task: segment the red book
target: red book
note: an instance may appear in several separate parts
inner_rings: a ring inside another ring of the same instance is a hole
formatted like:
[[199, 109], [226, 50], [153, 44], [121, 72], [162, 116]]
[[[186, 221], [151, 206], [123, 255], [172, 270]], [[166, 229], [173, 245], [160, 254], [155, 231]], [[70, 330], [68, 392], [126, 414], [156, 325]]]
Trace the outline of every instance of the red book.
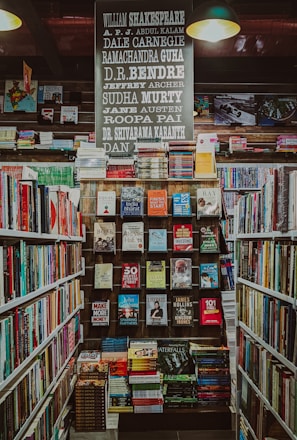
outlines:
[[200, 325], [216, 325], [220, 326], [222, 323], [223, 319], [221, 303], [221, 298], [211, 298], [205, 297], [200, 299]]
[[30, 188], [29, 184], [22, 182], [20, 182], [20, 187], [21, 207], [21, 211], [20, 209], [21, 217], [21, 230], [24, 231], [30, 231], [30, 216], [31, 218], [30, 211]]
[[122, 275], [121, 284], [123, 289], [139, 289], [140, 287], [140, 267], [139, 263], [122, 263]]
[[192, 224], [177, 224], [173, 225], [173, 250], [176, 251], [192, 251], [193, 249], [193, 231]]

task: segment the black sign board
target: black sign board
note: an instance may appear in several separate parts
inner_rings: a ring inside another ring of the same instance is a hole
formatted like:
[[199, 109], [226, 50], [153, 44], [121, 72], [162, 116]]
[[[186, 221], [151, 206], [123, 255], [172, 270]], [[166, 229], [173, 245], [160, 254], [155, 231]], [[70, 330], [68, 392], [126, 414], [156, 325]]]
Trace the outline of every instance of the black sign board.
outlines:
[[192, 41], [185, 35], [185, 22], [192, 8], [191, 0], [134, 1], [97, 0], [96, 7], [96, 128], [97, 146], [104, 146], [108, 154], [125, 154], [132, 150], [137, 139], [154, 139], [159, 138], [163, 141], [193, 139], [193, 52]]

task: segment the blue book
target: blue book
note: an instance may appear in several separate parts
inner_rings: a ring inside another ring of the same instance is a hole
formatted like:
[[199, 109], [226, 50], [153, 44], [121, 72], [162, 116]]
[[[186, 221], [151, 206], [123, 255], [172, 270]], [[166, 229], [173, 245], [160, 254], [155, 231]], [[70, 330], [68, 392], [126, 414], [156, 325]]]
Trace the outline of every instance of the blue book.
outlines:
[[144, 210], [143, 211], [144, 203], [144, 189], [138, 186], [132, 187], [123, 186], [121, 189], [121, 193], [120, 212], [121, 217], [135, 217], [143, 216]]
[[131, 326], [138, 325], [139, 315], [139, 294], [118, 294], [118, 319], [119, 325], [127, 326]]
[[219, 287], [219, 283], [218, 264], [216, 263], [201, 263], [200, 266], [200, 288], [203, 289], [215, 289]]
[[149, 229], [148, 232], [148, 251], [151, 252], [167, 252], [167, 229]]
[[174, 193], [172, 196], [172, 215], [176, 217], [180, 217], [182, 216], [186, 217], [192, 215], [191, 202], [191, 197], [189, 192], [185, 192], [187, 193]]

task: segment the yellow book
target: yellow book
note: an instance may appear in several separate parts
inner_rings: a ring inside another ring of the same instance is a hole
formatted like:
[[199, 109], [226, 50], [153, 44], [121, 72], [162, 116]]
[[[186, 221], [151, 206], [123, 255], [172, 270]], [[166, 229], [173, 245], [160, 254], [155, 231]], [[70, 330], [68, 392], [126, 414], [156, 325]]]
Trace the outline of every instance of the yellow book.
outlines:
[[217, 177], [216, 166], [215, 157], [213, 152], [208, 151], [196, 151], [195, 156], [195, 177], [197, 178], [202, 177], [206, 177], [213, 178]]

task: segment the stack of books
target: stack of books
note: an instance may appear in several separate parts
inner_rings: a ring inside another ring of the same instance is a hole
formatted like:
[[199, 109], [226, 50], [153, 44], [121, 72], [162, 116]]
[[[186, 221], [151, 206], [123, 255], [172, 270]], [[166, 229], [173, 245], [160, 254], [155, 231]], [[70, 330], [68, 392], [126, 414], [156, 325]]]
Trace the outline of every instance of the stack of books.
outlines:
[[165, 374], [163, 380], [163, 386], [164, 406], [168, 408], [192, 408], [197, 406], [196, 387], [196, 378], [195, 374]]
[[276, 151], [279, 152], [296, 152], [297, 150], [297, 135], [290, 135], [285, 134], [277, 136], [277, 140]]
[[16, 144], [17, 127], [13, 126], [3, 126], [1, 127], [0, 128], [0, 148], [3, 149], [11, 149], [15, 148]]
[[163, 413], [163, 397], [161, 387], [161, 381], [160, 374], [157, 370], [158, 349], [156, 340], [145, 340], [131, 340], [129, 349], [128, 350], [128, 359], [129, 381], [132, 387], [132, 400], [134, 408], [134, 413]]
[[136, 177], [140, 179], [151, 179], [168, 178], [168, 167], [167, 146], [165, 143], [158, 139], [146, 142], [144, 141], [135, 143], [135, 151], [137, 155]]
[[135, 176], [135, 162], [134, 157], [126, 156], [128, 157], [122, 156], [124, 157], [109, 157], [107, 162], [107, 166], [106, 177], [109, 178], [117, 178], [121, 179], [124, 178], [134, 178]]
[[190, 352], [193, 358], [195, 365], [195, 371], [197, 383], [197, 395], [199, 405], [204, 406], [216, 405], [223, 406], [228, 406], [230, 403], [230, 392], [231, 386], [230, 379], [229, 356], [229, 350], [227, 347], [205, 346], [190, 342]]
[[73, 147], [74, 143], [72, 139], [53, 139], [51, 149], [58, 150], [73, 150]]
[[195, 142], [189, 141], [182, 142], [169, 142], [169, 178], [189, 178], [189, 179], [193, 178], [194, 172], [194, 160]]
[[75, 425], [75, 429], [82, 432], [87, 431], [106, 431], [106, 421], [107, 407], [106, 403], [107, 391], [107, 380], [101, 379], [78, 379], [78, 380], [75, 386], [75, 406], [76, 410]]
[[43, 132], [39, 132], [39, 144], [38, 142], [35, 146], [35, 148], [40, 149], [51, 149], [53, 146], [53, 132], [45, 132], [41, 131]]
[[17, 147], [19, 149], [34, 149], [35, 145], [35, 138], [36, 132], [33, 130], [21, 130], [18, 132]]
[[75, 161], [75, 165], [77, 170], [77, 179], [79, 180], [85, 178], [106, 178], [106, 154], [104, 148], [96, 148], [96, 144], [91, 142], [81, 142], [80, 146], [77, 150], [77, 156]]

